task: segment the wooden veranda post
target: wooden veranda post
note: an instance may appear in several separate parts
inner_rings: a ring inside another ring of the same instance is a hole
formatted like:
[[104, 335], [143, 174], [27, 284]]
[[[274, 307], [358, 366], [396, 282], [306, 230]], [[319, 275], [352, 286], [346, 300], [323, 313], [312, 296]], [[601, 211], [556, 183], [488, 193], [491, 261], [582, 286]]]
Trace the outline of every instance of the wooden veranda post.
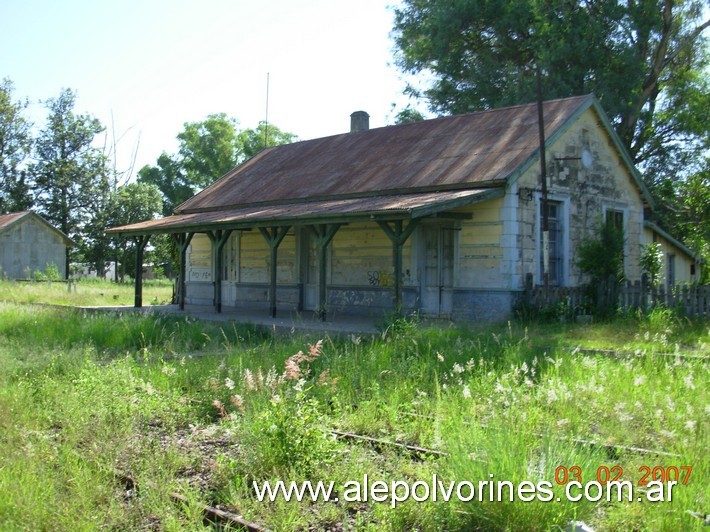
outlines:
[[319, 293], [318, 316], [320, 321], [326, 321], [326, 307], [327, 303], [326, 290], [327, 270], [326, 272], [327, 258], [327, 247], [335, 235], [341, 224], [319, 224], [321, 225], [310, 226], [315, 238], [319, 253], [319, 263], [318, 267], [319, 275]]
[[393, 227], [390, 227], [390, 222], [377, 221], [380, 226], [390, 239], [393, 245], [394, 286], [394, 306], [397, 313], [401, 312], [403, 296], [402, 284], [403, 272], [403, 265], [402, 252], [404, 244], [419, 224], [420, 218], [410, 220], [405, 229], [403, 220], [397, 220], [393, 222]]
[[136, 245], [136, 260], [135, 267], [136, 265], [135, 278], [135, 289], [134, 308], [142, 308], [142, 271], [144, 251], [149, 239], [150, 235], [140, 235], [133, 238]]
[[179, 263], [178, 282], [178, 300], [179, 310], [184, 310], [186, 295], [186, 251], [195, 233], [180, 233], [176, 235], [177, 237], [177, 242]]
[[214, 230], [206, 233], [212, 244], [212, 255], [214, 290], [214, 305], [217, 313], [221, 313], [221, 293], [222, 271], [222, 263], [223, 249], [232, 231], [230, 230]]
[[290, 226], [268, 228], [260, 227], [260, 231], [270, 248], [270, 272], [269, 295], [269, 306], [271, 318], [276, 316], [276, 295], [277, 273], [277, 251], [278, 247], [290, 229]]

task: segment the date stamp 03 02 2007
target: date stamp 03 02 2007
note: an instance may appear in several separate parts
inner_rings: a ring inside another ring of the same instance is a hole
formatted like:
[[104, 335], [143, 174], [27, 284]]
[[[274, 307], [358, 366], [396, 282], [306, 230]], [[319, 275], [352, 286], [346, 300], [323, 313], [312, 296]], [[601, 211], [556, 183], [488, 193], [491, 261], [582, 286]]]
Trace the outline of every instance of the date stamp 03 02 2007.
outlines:
[[[668, 482], [675, 482], [684, 485], [688, 484], [693, 470], [693, 466], [652, 466], [642, 465], [637, 469], [641, 476], [638, 481], [638, 486], [646, 486], [649, 482], [653, 481], [665, 483]], [[555, 482], [559, 485], [564, 485], [571, 481], [582, 482], [582, 469], [578, 466], [574, 465], [569, 467], [563, 466], [558, 466], [555, 470]], [[599, 466], [596, 471], [596, 481], [602, 484], [619, 481], [624, 473], [624, 469], [620, 465], [615, 465], [611, 467], [603, 466]]]

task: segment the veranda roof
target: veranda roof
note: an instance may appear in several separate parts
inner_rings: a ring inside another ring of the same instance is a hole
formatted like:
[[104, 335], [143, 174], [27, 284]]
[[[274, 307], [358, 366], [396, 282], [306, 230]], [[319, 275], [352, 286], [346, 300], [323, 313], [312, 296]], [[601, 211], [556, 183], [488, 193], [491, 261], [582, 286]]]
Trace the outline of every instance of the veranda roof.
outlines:
[[341, 223], [362, 220], [382, 220], [411, 219], [434, 215], [458, 207], [486, 200], [502, 194], [502, 189], [482, 189], [473, 190], [392, 195], [358, 198], [345, 198], [272, 205], [262, 205], [202, 212], [178, 214], [163, 218], [110, 229], [110, 233], [131, 234], [151, 234], [181, 232], [195, 232], [217, 228], [233, 229], [280, 225], [297, 225], [321, 223]]

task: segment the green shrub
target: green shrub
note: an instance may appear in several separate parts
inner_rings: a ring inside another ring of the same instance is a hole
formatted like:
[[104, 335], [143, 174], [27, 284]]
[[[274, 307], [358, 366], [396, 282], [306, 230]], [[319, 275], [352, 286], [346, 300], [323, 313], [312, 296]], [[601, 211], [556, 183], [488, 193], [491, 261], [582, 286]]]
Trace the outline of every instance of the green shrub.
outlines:
[[608, 313], [616, 308], [619, 284], [624, 280], [624, 247], [625, 239], [623, 229], [615, 226], [611, 219], [604, 222], [600, 222], [597, 231], [597, 235], [584, 240], [579, 244], [577, 252], [577, 265], [581, 271], [591, 277], [590, 289], [594, 295], [597, 312]]
[[260, 411], [255, 418], [245, 423], [244, 442], [251, 473], [256, 476], [282, 475], [285, 479], [291, 474], [307, 476], [312, 474], [320, 467], [336, 458], [338, 445], [323, 423], [324, 416], [320, 412], [320, 406], [317, 400], [308, 396], [308, 391], [293, 387], [271, 397], [268, 406]]
[[[310, 366], [322, 353], [322, 340], [310, 346], [307, 355], [300, 351], [286, 360], [283, 372], [278, 372], [274, 366], [266, 374], [260, 369], [253, 371], [245, 368], [238, 384], [230, 378], [223, 379], [230, 393], [239, 388], [245, 395], [233, 394], [226, 404], [218, 399], [213, 402], [219, 416], [234, 421], [239, 427], [246, 456], [245, 473], [258, 477], [269, 478], [274, 474], [288, 477], [289, 473], [307, 476], [336, 457], [338, 447], [324, 422], [321, 403], [311, 392], [313, 386], [334, 384], [325, 370], [316, 378], [312, 375]], [[220, 379], [211, 378], [211, 387], [216, 393], [221, 390]], [[245, 410], [245, 402], [256, 412], [243, 418], [238, 415]], [[233, 410], [231, 414], [226, 411]]]
[[664, 257], [662, 248], [660, 243], [656, 242], [641, 246], [642, 248], [640, 258], [640, 263], [641, 271], [649, 276], [651, 285], [655, 286], [658, 281], [660, 281], [659, 276], [662, 266]]
[[[45, 268], [44, 273], [41, 269], [36, 269], [32, 276], [35, 280], [42, 281], [57, 281], [61, 280], [61, 276], [58, 267], [55, 262], [45, 263]], [[27, 267], [26, 272], [30, 270]]]
[[402, 315], [399, 311], [395, 311], [385, 314], [381, 320], [376, 325], [376, 329], [384, 339], [389, 336], [406, 336], [416, 331], [421, 322], [417, 311], [407, 315]]

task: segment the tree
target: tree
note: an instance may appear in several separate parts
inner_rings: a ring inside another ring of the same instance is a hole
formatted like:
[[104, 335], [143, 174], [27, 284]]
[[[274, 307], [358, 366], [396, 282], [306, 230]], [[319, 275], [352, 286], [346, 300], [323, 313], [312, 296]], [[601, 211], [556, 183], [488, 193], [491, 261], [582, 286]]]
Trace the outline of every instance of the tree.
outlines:
[[410, 105], [407, 105], [406, 107], [400, 110], [397, 114], [395, 118], [395, 124], [398, 125], [412, 123], [421, 121], [425, 120], [424, 115], [418, 110], [414, 108]]
[[186, 180], [196, 191], [207, 186], [227, 172], [236, 165], [240, 155], [241, 147], [238, 141], [237, 129], [237, 121], [223, 113], [209, 115], [205, 121], [184, 124], [184, 131], [177, 135], [180, 145], [179, 151]]
[[[120, 187], [112, 195], [108, 211], [107, 228], [135, 223], [155, 218], [161, 213], [163, 202], [160, 191], [155, 184], [136, 182]], [[132, 241], [124, 237], [113, 237], [113, 249], [116, 256], [121, 258], [121, 276], [122, 280], [126, 273], [137, 275], [133, 267], [135, 248]]]
[[594, 293], [596, 304], [600, 310], [608, 310], [616, 307], [619, 283], [624, 279], [624, 247], [625, 239], [623, 229], [614, 224], [614, 220], [610, 218], [605, 221], [599, 221], [596, 235], [585, 239], [578, 245], [576, 263], [580, 270], [591, 277], [590, 289]]
[[701, 282], [707, 282], [710, 277], [710, 251], [710, 158], [708, 158], [704, 168], [683, 181], [680, 186], [676, 197], [675, 208], [671, 211], [674, 216], [670, 223], [677, 230], [680, 237], [693, 251], [701, 256], [705, 266], [701, 269], [702, 275]]
[[147, 165], [140, 169], [138, 173], [137, 181], [143, 183], [148, 183], [157, 186], [161, 193], [163, 198], [163, 204], [162, 213], [165, 217], [171, 215], [177, 206], [191, 197], [195, 192], [193, 186], [188, 180], [181, 166], [181, 161], [163, 152], [157, 160], [157, 166], [151, 166]]
[[266, 146], [272, 146], [289, 143], [297, 139], [294, 134], [283, 132], [274, 125], [267, 126], [262, 121], [256, 129], [237, 130], [237, 120], [222, 113], [210, 115], [203, 122], [184, 123], [184, 130], [177, 135], [180, 145], [178, 154], [173, 156], [163, 152], [157, 161], [157, 166], [145, 165], [138, 173], [138, 181], [155, 184], [160, 190], [164, 198], [163, 215], [171, 215], [176, 207], [226, 173], [241, 162], [253, 156]]
[[32, 139], [30, 134], [31, 124], [23, 115], [23, 111], [27, 108], [28, 104], [27, 100], [12, 102], [14, 87], [10, 79], [4, 79], [0, 84], [0, 213], [26, 210], [32, 206], [32, 199], [25, 165], [32, 146]]
[[296, 140], [296, 135], [287, 132], [283, 132], [276, 126], [272, 124], [267, 124], [263, 121], [259, 123], [256, 129], [247, 129], [240, 132], [238, 136], [238, 140], [240, 147], [240, 155], [238, 158], [238, 164], [252, 157], [265, 148], [290, 143]]
[[94, 187], [94, 192], [88, 200], [88, 204], [84, 215], [85, 219], [81, 227], [81, 231], [78, 237], [78, 250], [74, 257], [76, 261], [93, 265], [98, 277], [103, 278], [105, 274], [107, 262], [110, 260], [112, 248], [111, 244], [112, 240], [111, 236], [106, 234], [105, 230], [111, 226], [110, 221], [111, 216], [110, 212], [112, 197], [115, 192], [114, 186], [109, 181], [109, 174], [104, 174], [101, 178], [101, 183]]
[[427, 98], [431, 109], [438, 113], [461, 113], [535, 100], [535, 67], [543, 73], [544, 94], [546, 98], [564, 97], [594, 92], [612, 119], [620, 137], [636, 163], [653, 170], [645, 175], [652, 184], [659, 170], [668, 171], [667, 164], [678, 159], [677, 154], [688, 154], [687, 146], [707, 142], [710, 101], [705, 64], [707, 39], [702, 35], [710, 21], [701, 21], [703, 2], [696, 0], [628, 0], [557, 1], [541, 0], [404, 0], [402, 7], [395, 10], [394, 36], [398, 52], [397, 63], [405, 73], [431, 76], [431, 84], [424, 88], [409, 86], [407, 91], [414, 96]]
[[[31, 166], [30, 171], [34, 182], [35, 202], [46, 219], [75, 240], [80, 240], [82, 231], [91, 216], [90, 208], [92, 199], [106, 186], [108, 172], [107, 159], [100, 150], [92, 146], [95, 136], [104, 129], [98, 120], [87, 115], [76, 115], [73, 111], [76, 99], [75, 92], [64, 88], [57, 99], [49, 99], [46, 103], [49, 113], [47, 124], [37, 138], [34, 149], [36, 163]], [[66, 251], [66, 271], [69, 272], [70, 250]]]

